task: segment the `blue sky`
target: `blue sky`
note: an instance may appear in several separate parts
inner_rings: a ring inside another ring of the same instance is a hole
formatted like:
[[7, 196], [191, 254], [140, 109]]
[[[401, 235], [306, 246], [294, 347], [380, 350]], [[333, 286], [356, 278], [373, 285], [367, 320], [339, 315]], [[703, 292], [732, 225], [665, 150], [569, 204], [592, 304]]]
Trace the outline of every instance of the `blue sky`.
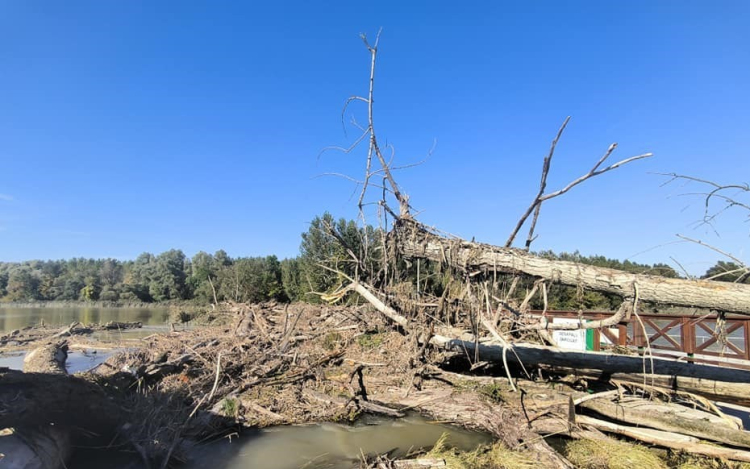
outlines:
[[[750, 127], [750, 3], [744, 1], [510, 2], [382, 2], [66, 2], [0, 2], [0, 261], [79, 256], [133, 258], [143, 251], [159, 252], [176, 246], [189, 254], [223, 248], [233, 256], [276, 254], [282, 258], [298, 253], [299, 235], [314, 216], [328, 210], [337, 216], [356, 217], [354, 186], [343, 178], [315, 177], [331, 171], [359, 177], [364, 169], [364, 153], [316, 155], [327, 145], [348, 143], [357, 132], [342, 132], [340, 108], [348, 95], [366, 92], [369, 57], [357, 35], [383, 29], [376, 86], [376, 123], [380, 139], [395, 146], [397, 164], [421, 161], [436, 141], [435, 150], [424, 165], [397, 174], [424, 222], [460, 236], [502, 244], [536, 191], [542, 159], [559, 125], [568, 114], [573, 118], [558, 148], [548, 186], [554, 190], [587, 171], [613, 141], [620, 143], [613, 160], [651, 151], [656, 156], [594, 179], [544, 206], [534, 248], [597, 254], [643, 262], [679, 260], [691, 273], [701, 273], [719, 257], [699, 246], [676, 242], [675, 233], [703, 239], [747, 261], [750, 225], [742, 212], [727, 213], [714, 230], [692, 224], [701, 217], [701, 200], [681, 195], [698, 189], [678, 183], [664, 187], [655, 172], [679, 172], [728, 183], [748, 182], [750, 171], [747, 140]], [[362, 109], [352, 111], [361, 121]]]

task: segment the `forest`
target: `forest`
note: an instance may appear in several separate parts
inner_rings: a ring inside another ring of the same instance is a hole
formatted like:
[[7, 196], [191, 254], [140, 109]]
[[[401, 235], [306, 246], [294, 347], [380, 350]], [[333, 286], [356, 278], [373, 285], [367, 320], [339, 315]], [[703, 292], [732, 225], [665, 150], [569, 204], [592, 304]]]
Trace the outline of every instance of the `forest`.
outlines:
[[[95, 301], [118, 303], [153, 303], [189, 301], [201, 304], [224, 301], [247, 302], [278, 301], [319, 303], [320, 295], [339, 287], [343, 281], [342, 273], [353, 277], [374, 270], [355, 265], [346, 249], [354, 250], [357, 255], [367, 251], [366, 263], [378, 263], [380, 249], [365, 250], [363, 244], [378, 245], [381, 235], [380, 230], [371, 226], [361, 227], [354, 220], [337, 219], [327, 212], [311, 221], [309, 229], [301, 235], [300, 253], [297, 257], [280, 260], [274, 255], [262, 257], [230, 257], [223, 249], [213, 253], [199, 252], [191, 258], [179, 249], [173, 249], [159, 254], [143, 253], [134, 260], [99, 259], [35, 260], [16, 263], [0, 262], [0, 302]], [[651, 265], [613, 259], [598, 255], [586, 256], [577, 253], [558, 253], [548, 250], [535, 253], [542, 258], [570, 261], [601, 267], [607, 267], [633, 273], [645, 273], [674, 278], [681, 276], [667, 264]], [[578, 292], [570, 286], [552, 285], [549, 294], [549, 308], [554, 309], [583, 309], [614, 310], [619, 304], [619, 298], [594, 291]], [[445, 286], [445, 278], [437, 264], [426, 261], [422, 265], [406, 264], [402, 266], [407, 277], [415, 281], [419, 277], [419, 290], [440, 297]], [[749, 278], [738, 278], [738, 267], [731, 262], [719, 261], [701, 277], [748, 284]], [[376, 279], [364, 279], [376, 283]]]

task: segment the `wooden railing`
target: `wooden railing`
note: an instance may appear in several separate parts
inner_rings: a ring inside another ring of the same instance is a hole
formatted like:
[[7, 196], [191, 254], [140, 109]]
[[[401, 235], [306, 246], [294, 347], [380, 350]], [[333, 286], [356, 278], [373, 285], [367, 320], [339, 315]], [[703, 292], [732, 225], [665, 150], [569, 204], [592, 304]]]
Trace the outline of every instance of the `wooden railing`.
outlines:
[[[718, 316], [714, 314], [699, 316], [684, 316], [649, 314], [639, 314], [638, 317], [633, 316], [627, 321], [608, 328], [593, 329], [593, 349], [597, 351], [614, 346], [628, 347], [642, 354], [650, 347], [653, 355], [672, 357], [691, 362], [709, 363], [723, 366], [750, 369], [750, 319], [734, 317], [723, 319], [723, 327]], [[578, 318], [584, 321], [601, 319], [610, 317], [614, 312], [584, 312], [580, 314], [576, 311], [547, 311], [546, 316], [554, 318]], [[542, 311], [530, 311], [534, 315], [541, 315]]]

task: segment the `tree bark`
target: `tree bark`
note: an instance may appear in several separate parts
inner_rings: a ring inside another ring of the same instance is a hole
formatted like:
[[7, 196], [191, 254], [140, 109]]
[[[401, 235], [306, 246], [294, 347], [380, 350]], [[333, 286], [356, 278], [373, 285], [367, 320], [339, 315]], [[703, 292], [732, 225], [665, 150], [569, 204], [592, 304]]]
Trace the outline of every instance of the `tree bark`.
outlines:
[[[659, 357], [647, 358], [636, 356], [619, 355], [602, 352], [581, 352], [530, 344], [515, 343], [507, 354], [507, 360], [512, 364], [529, 366], [540, 364], [566, 367], [595, 369], [610, 373], [642, 373], [645, 369], [647, 373], [652, 372], [657, 375], [669, 375], [734, 383], [750, 383], [750, 370], [732, 369], [708, 365], [686, 363]], [[451, 338], [435, 334], [430, 341], [433, 345], [460, 353], [477, 349], [480, 361], [493, 361], [501, 363], [503, 359], [503, 346], [479, 344], [472, 341]], [[653, 369], [650, 367], [653, 359]]]
[[702, 419], [687, 418], [675, 413], [660, 412], [647, 408], [643, 410], [637, 408], [638, 402], [627, 401], [623, 405], [599, 399], [595, 399], [580, 403], [581, 407], [595, 412], [610, 419], [633, 425], [644, 426], [659, 430], [687, 435], [702, 439], [750, 449], [750, 432], [737, 430]]
[[390, 235], [400, 254], [409, 258], [420, 258], [445, 263], [461, 271], [472, 273], [478, 271], [520, 273], [572, 286], [581, 286], [587, 289], [614, 294], [624, 297], [637, 297], [643, 300], [687, 307], [697, 307], [750, 315], [750, 285], [703, 280], [691, 280], [668, 278], [642, 274], [633, 274], [613, 269], [580, 264], [572, 262], [541, 258], [522, 250], [469, 242], [458, 239], [449, 239], [434, 234], [415, 221], [401, 218]]
[[750, 407], [750, 383], [744, 382], [726, 382], [710, 379], [658, 374], [628, 373], [607, 373], [600, 370], [581, 368], [569, 367], [550, 367], [551, 371], [558, 373], [569, 373], [578, 376], [598, 380], [607, 381], [611, 380], [623, 383], [644, 384], [663, 388], [667, 391], [684, 391], [710, 399]]

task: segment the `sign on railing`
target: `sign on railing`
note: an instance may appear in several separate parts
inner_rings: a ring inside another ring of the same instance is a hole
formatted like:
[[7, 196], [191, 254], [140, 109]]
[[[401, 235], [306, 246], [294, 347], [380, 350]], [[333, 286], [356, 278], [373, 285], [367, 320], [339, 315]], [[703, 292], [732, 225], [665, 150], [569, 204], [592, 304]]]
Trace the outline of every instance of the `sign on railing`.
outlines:
[[[653, 355], [677, 358], [691, 363], [696, 362], [716, 364], [723, 366], [750, 369], [750, 319], [738, 318], [729, 318], [721, 320], [716, 314], [700, 316], [672, 316], [648, 314], [640, 314], [638, 318], [634, 317], [615, 326], [600, 329], [569, 331], [553, 331], [553, 337], [561, 347], [574, 350], [599, 350], [612, 348], [616, 346], [631, 348], [643, 354], [649, 347]], [[577, 323], [583, 320], [594, 320], [606, 318], [615, 313], [608, 312], [547, 311], [546, 315], [551, 318], [553, 323]], [[541, 314], [541, 311], [531, 311], [532, 315]]]

